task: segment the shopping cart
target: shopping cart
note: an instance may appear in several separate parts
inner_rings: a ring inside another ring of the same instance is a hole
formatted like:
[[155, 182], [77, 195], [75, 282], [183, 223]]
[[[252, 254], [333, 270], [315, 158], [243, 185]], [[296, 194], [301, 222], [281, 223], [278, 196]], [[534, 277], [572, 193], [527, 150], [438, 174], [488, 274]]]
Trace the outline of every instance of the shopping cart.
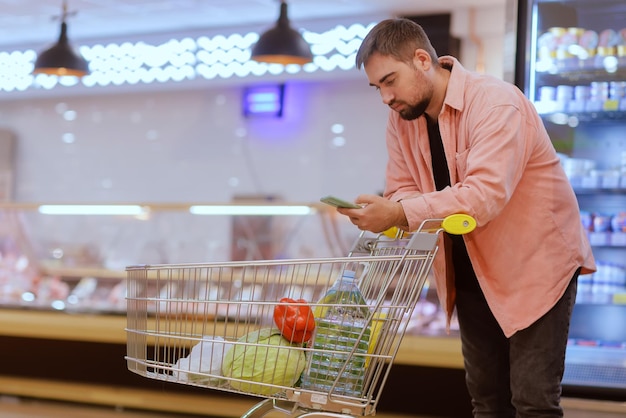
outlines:
[[[346, 417], [373, 415], [410, 317], [423, 289], [436, 253], [438, 236], [443, 231], [458, 234], [470, 232], [476, 226], [474, 218], [458, 213], [444, 219], [426, 221], [413, 233], [379, 234], [361, 233], [346, 257], [190, 264], [140, 265], [127, 267], [127, 365], [129, 370], [148, 378], [261, 397], [261, 401], [242, 417], [260, 417], [274, 410], [301, 417], [327, 416]], [[356, 272], [365, 310], [364, 322], [352, 346], [338, 345], [333, 349], [321, 349], [304, 337], [290, 338], [275, 317], [277, 308], [307, 308], [316, 315], [328, 308], [341, 309], [346, 307], [317, 302], [346, 269]], [[310, 389], [301, 384], [310, 367], [310, 359], [324, 350], [326, 356], [343, 356], [346, 364], [358, 364], [358, 393], [346, 393], [340, 389], [347, 378], [354, 379], [355, 370], [345, 366], [328, 374], [329, 383], [326, 389]], [[294, 302], [300, 299], [309, 303]]]

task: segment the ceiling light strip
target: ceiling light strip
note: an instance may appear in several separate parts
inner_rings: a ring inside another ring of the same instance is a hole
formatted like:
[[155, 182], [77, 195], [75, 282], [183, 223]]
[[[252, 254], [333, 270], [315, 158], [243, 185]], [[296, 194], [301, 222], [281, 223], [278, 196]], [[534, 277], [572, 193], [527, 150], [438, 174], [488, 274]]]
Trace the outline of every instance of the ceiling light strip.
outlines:
[[146, 210], [141, 205], [42, 205], [38, 207], [38, 213], [49, 215], [122, 215], [135, 216], [144, 214]]

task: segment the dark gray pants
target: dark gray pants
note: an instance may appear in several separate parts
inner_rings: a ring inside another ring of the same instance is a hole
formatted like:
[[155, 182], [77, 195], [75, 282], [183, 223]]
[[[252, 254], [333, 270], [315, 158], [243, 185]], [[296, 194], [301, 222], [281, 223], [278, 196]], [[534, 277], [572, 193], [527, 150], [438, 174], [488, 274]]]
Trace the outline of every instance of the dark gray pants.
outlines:
[[490, 418], [563, 417], [563, 412], [560, 406], [561, 385], [564, 369], [565, 353], [572, 310], [575, 302], [578, 272], [576, 273], [563, 296], [551, 310], [529, 327], [516, 333], [511, 338], [506, 338], [495, 320], [481, 292], [467, 289], [457, 289], [457, 308], [465, 367], [467, 387], [472, 398], [474, 417], [481, 418]]

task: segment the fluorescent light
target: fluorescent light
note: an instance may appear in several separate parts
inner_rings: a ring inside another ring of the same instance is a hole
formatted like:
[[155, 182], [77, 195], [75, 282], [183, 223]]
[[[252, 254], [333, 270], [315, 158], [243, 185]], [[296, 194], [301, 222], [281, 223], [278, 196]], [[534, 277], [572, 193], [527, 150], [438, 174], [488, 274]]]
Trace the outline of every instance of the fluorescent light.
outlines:
[[290, 206], [268, 205], [252, 205], [248, 206], [244, 205], [198, 205], [189, 207], [190, 213], [197, 215], [255, 215], [259, 216], [286, 215], [309, 215], [315, 210], [308, 206]]
[[144, 209], [138, 205], [41, 205], [38, 209], [39, 213], [51, 215], [129, 215], [134, 216], [144, 214]]

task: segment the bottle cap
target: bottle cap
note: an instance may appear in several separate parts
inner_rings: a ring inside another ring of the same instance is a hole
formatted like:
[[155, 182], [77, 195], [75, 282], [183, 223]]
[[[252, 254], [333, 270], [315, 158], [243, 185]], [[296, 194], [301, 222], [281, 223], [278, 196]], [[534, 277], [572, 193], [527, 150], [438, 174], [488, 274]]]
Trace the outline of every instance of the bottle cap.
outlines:
[[344, 270], [342, 274], [342, 278], [347, 278], [354, 279], [355, 277], [355, 271], [349, 270]]

